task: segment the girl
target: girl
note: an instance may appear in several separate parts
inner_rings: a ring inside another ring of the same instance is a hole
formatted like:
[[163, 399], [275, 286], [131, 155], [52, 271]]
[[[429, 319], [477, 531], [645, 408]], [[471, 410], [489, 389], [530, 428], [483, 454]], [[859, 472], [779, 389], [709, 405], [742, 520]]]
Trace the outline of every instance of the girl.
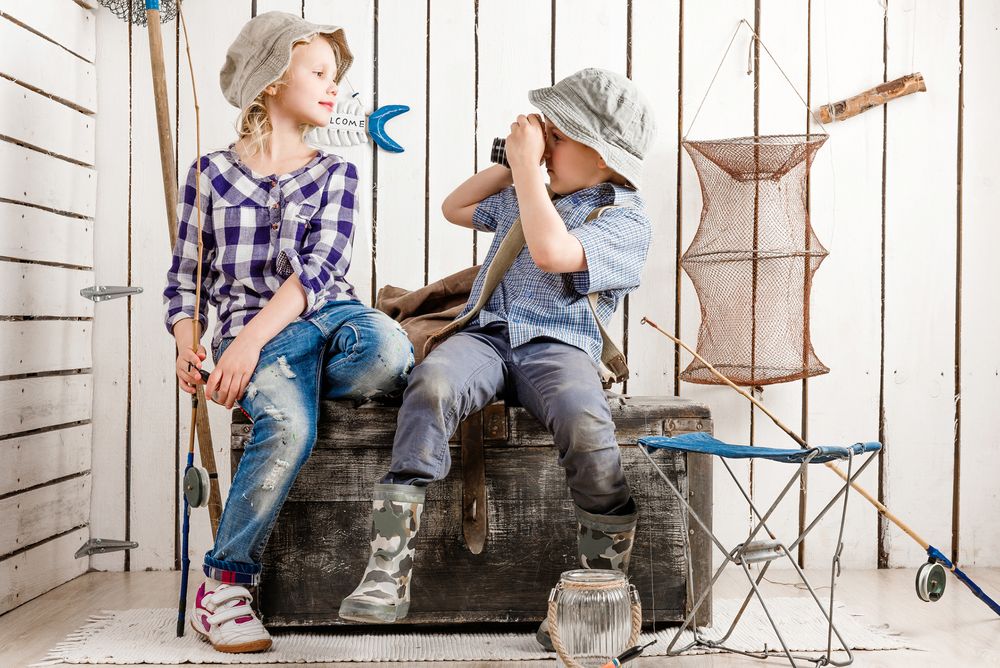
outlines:
[[[340, 81], [353, 59], [340, 27], [313, 25], [289, 13], [269, 12], [249, 20], [229, 50], [219, 79], [226, 98], [241, 110], [237, 142], [228, 149], [207, 154], [191, 167], [180, 198], [179, 231], [164, 296], [167, 307], [166, 325], [177, 341], [176, 373], [182, 390], [194, 394], [206, 350], [191, 351], [192, 336], [206, 327], [205, 305], [209, 298], [219, 312], [211, 348], [216, 364], [205, 385], [205, 394], [230, 409], [238, 399], [254, 421], [252, 434], [232, 483], [214, 545], [204, 558], [205, 581], [197, 591], [192, 627], [222, 652], [262, 651], [271, 647], [270, 636], [251, 608], [248, 586], [257, 585], [264, 546], [287, 493], [314, 445], [319, 397], [361, 400], [402, 390], [413, 361], [412, 348], [403, 330], [387, 316], [361, 304], [345, 276], [350, 263], [356, 206], [357, 169], [336, 155], [319, 155], [302, 140], [306, 131], [328, 123]], [[194, 322], [198, 249], [196, 207], [200, 207], [203, 224], [203, 275], [199, 323]]]

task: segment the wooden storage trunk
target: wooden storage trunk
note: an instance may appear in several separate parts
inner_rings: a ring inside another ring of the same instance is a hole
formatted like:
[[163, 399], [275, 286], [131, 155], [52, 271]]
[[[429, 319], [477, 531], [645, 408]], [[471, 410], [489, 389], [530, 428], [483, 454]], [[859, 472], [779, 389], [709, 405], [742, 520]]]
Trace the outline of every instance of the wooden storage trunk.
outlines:
[[[418, 538], [410, 613], [402, 623], [415, 625], [491, 622], [537, 622], [545, 617], [548, 593], [563, 571], [576, 568], [576, 526], [572, 503], [550, 434], [524, 409], [497, 403], [467, 420], [453, 440], [453, 469], [446, 480], [430, 486]], [[258, 604], [269, 627], [341, 625], [337, 612], [341, 600], [358, 584], [368, 558], [371, 487], [388, 469], [398, 407], [370, 403], [357, 409], [347, 402], [325, 401], [321, 405], [317, 446], [292, 488], [265, 550]], [[675, 397], [633, 397], [609, 395], [628, 479], [641, 512], [629, 575], [641, 594], [645, 622], [680, 622], [693, 602], [688, 593], [680, 505], [635, 444], [640, 436], [712, 430], [710, 414], [705, 406]], [[658, 452], [653, 455], [703, 518], [711, 519], [711, 461], [705, 456]], [[695, 599], [710, 576], [710, 543], [695, 529], [693, 549]], [[232, 424], [232, 464], [235, 471], [251, 426], [238, 410]], [[473, 505], [484, 470], [488, 512], [485, 517]], [[477, 536], [486, 538], [480, 554], [469, 551]], [[711, 609], [703, 607], [701, 622], [710, 623]]]

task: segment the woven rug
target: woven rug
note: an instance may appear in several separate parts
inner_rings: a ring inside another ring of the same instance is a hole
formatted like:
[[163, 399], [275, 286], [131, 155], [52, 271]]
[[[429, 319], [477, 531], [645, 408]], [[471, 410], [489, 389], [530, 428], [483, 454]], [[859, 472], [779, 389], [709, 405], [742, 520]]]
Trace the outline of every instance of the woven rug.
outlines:
[[[86, 664], [159, 664], [208, 663], [229, 664], [333, 662], [337, 661], [404, 662], [463, 660], [502, 661], [554, 659], [556, 655], [542, 651], [532, 633], [360, 633], [343, 630], [328, 632], [282, 632], [274, 634], [274, 645], [269, 652], [258, 654], [233, 655], [216, 652], [189, 628], [183, 639], [175, 636], [176, 610], [167, 608], [106, 611], [96, 616], [50, 651], [45, 660], [32, 665], [45, 666], [63, 663]], [[792, 651], [822, 651], [826, 646], [827, 631], [811, 601], [800, 598], [773, 598], [768, 604]], [[913, 648], [885, 627], [866, 624], [859, 616], [838, 603], [833, 616], [838, 629], [854, 650], [885, 650]], [[760, 607], [755, 602], [748, 609], [728, 645], [747, 652], [781, 647]], [[643, 644], [655, 638], [659, 641], [645, 652], [644, 656], [662, 656], [676, 631], [675, 626], [642, 635]], [[716, 623], [732, 617], [741, 601], [718, 600], [714, 602]]]

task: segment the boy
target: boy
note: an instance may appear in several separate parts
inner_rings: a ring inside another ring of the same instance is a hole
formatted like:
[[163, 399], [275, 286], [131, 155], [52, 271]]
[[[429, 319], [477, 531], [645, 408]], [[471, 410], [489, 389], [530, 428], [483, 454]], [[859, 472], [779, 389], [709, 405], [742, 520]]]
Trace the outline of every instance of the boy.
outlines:
[[[441, 209], [451, 223], [497, 234], [473, 287], [465, 313], [477, 302], [487, 271], [508, 231], [520, 216], [526, 244], [487, 303], [467, 327], [442, 343], [413, 371], [400, 409], [390, 471], [375, 488], [370, 559], [361, 584], [341, 603], [340, 617], [357, 621], [391, 624], [407, 615], [414, 550], [426, 485], [447, 476], [450, 466], [448, 440], [463, 418], [502, 396], [521, 402], [553, 435], [576, 507], [579, 556], [583, 567], [627, 569], [638, 512], [624, 476], [613, 423], [598, 371], [603, 341], [586, 297], [590, 292], [600, 293], [597, 312], [607, 322], [623, 296], [637, 287], [649, 244], [652, 227], [637, 192], [643, 158], [654, 137], [652, 111], [629, 79], [600, 69], [585, 69], [547, 88], [530, 91], [529, 98], [547, 118], [518, 116], [505, 143], [510, 170], [498, 164], [471, 177], [446, 198]], [[538, 165], [544, 161], [555, 201], [551, 200]], [[596, 207], [615, 206], [588, 221]], [[538, 637], [546, 645], [544, 625]]]

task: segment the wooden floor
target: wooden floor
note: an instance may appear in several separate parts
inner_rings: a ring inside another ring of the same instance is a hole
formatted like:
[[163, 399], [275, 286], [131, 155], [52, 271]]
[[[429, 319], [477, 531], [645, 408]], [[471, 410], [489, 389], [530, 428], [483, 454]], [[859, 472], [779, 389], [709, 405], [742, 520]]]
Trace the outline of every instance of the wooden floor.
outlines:
[[[936, 605], [919, 602], [913, 591], [914, 570], [846, 571], [838, 584], [839, 598], [870, 624], [884, 624], [921, 649], [878, 652], [856, 652], [856, 667], [932, 666], [936, 668], [1000, 666], [1000, 619], [952, 577], [945, 595]], [[0, 668], [22, 667], [41, 659], [48, 649], [83, 623], [89, 615], [103, 609], [121, 609], [143, 607], [168, 607], [175, 604], [179, 578], [178, 573], [144, 572], [136, 573], [88, 573], [0, 617]], [[637, 668], [665, 665], [681, 667], [779, 666], [788, 664], [776, 659], [765, 663], [738, 656], [704, 655], [671, 659], [647, 658], [628, 664]], [[453, 662], [438, 665], [467, 668], [551, 668], [557, 664], [553, 661], [527, 662]], [[970, 576], [996, 598], [1000, 593], [1000, 569], [970, 569]], [[739, 596], [734, 579], [722, 582], [719, 597]], [[797, 589], [788, 586], [769, 585], [777, 596], [802, 595]], [[308, 664], [357, 668], [385, 664], [346, 663], [342, 664]], [[781, 572], [772, 579], [782, 580]]]

